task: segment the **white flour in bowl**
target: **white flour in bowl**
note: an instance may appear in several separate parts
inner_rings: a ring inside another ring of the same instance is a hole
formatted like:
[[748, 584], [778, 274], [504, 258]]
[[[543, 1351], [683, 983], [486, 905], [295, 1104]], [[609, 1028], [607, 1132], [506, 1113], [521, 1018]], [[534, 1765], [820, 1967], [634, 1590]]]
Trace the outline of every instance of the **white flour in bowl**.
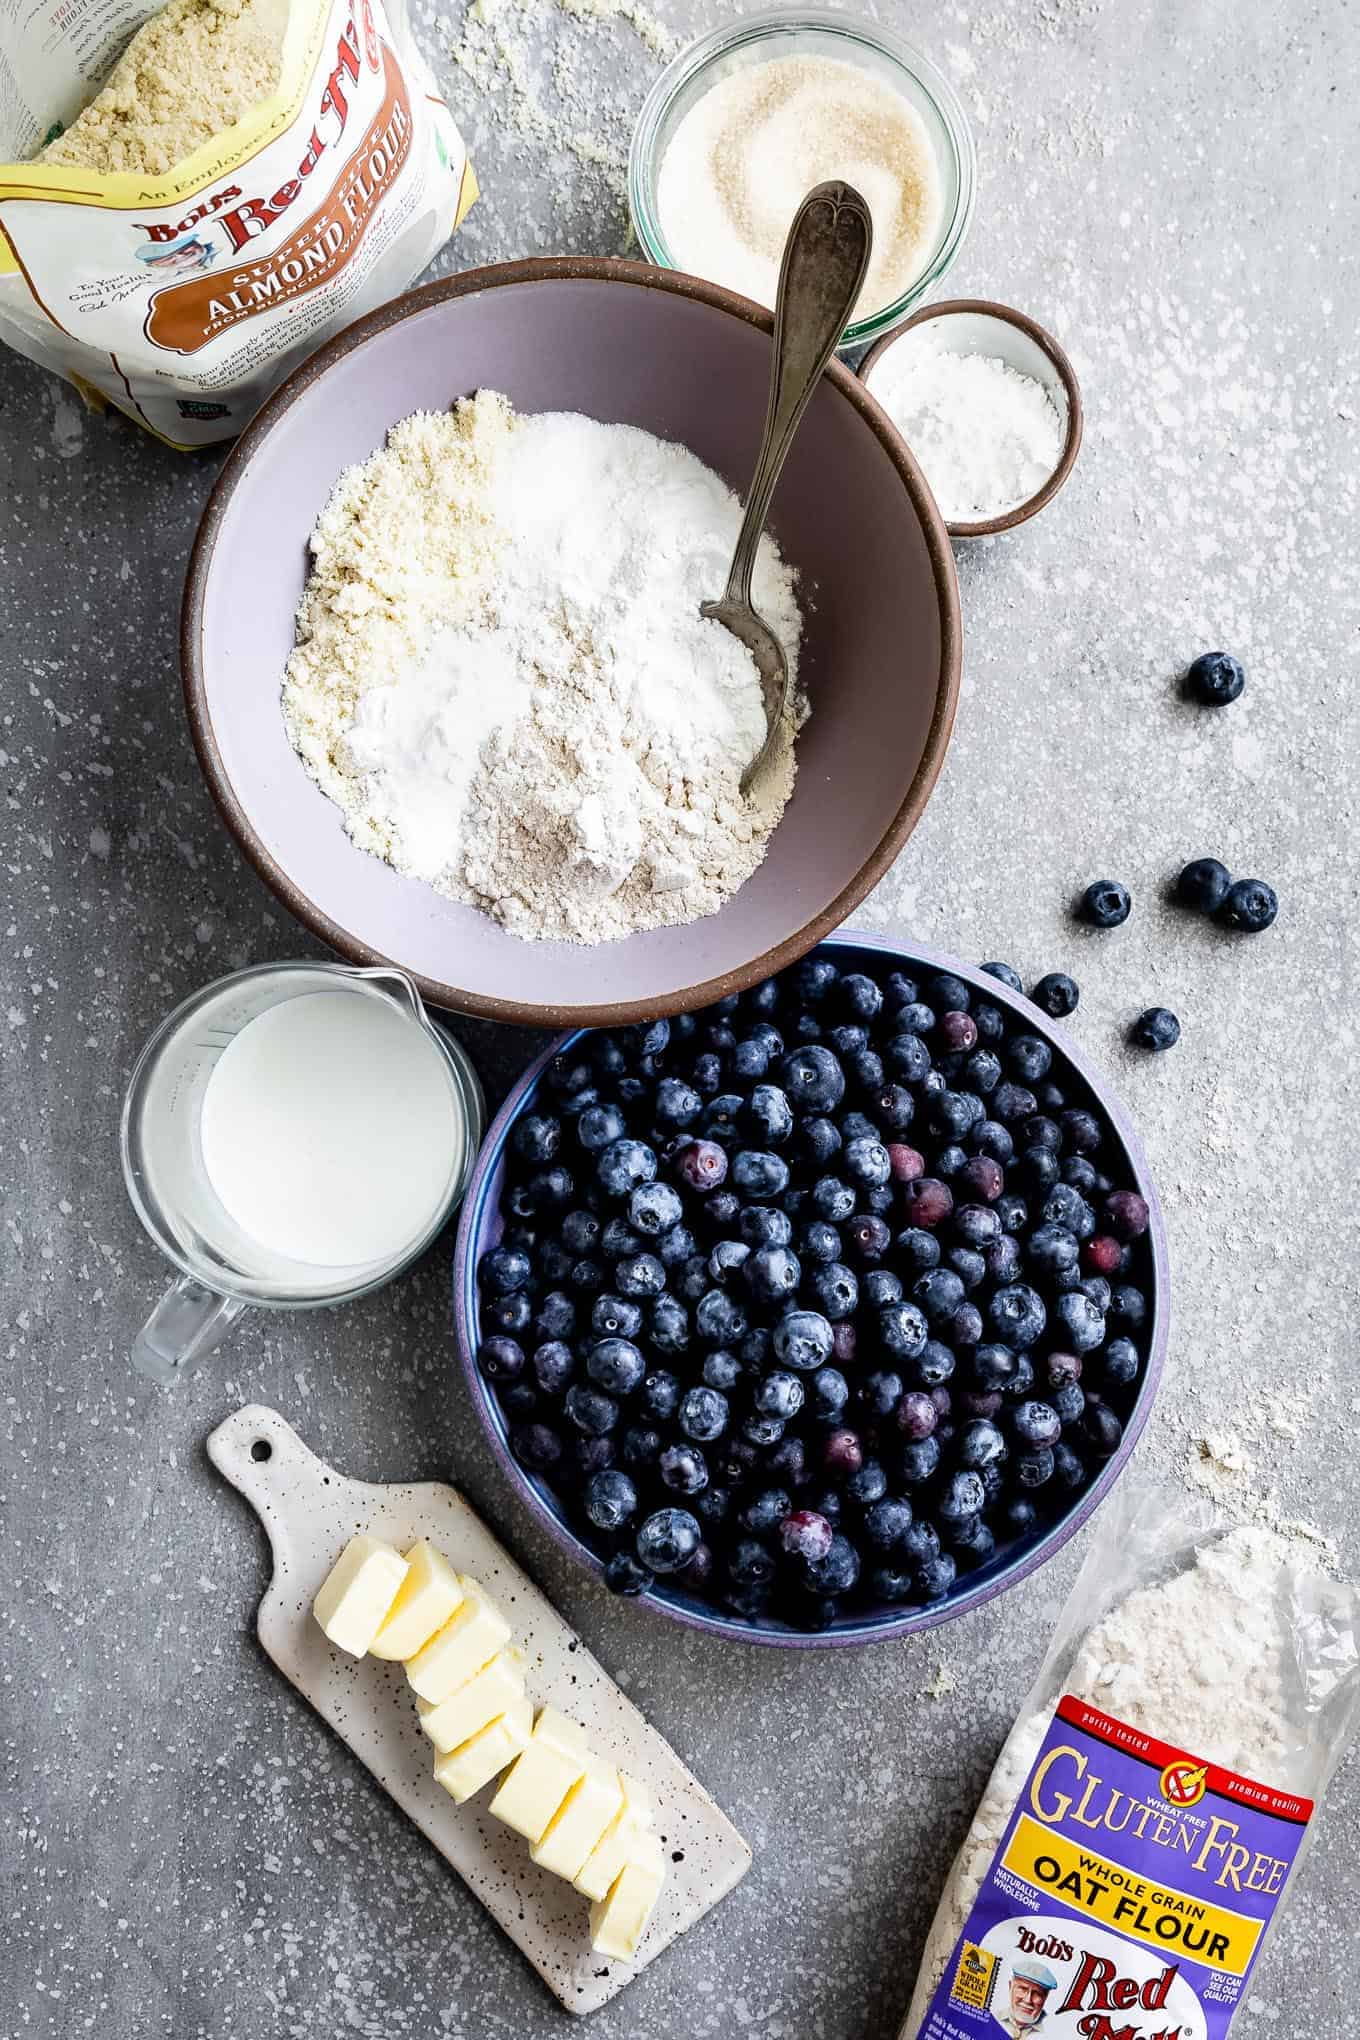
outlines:
[[[447, 414], [417, 414], [394, 429], [384, 450], [342, 476], [312, 536], [313, 565], [283, 695], [293, 744], [322, 788], [342, 806], [353, 838], [404, 872], [483, 909], [519, 936], [597, 942], [715, 912], [756, 869], [794, 784], [794, 721], [789, 720], [777, 766], [755, 798], [740, 793], [740, 775], [765, 737], [759, 678], [749, 653], [699, 606], [722, 590], [741, 514], [736, 496], [690, 452], [644, 432], [564, 413], [518, 418], [502, 398], [484, 391]], [[766, 537], [755, 572], [755, 603], [783, 643], [795, 681], [801, 625], [792, 572]]]

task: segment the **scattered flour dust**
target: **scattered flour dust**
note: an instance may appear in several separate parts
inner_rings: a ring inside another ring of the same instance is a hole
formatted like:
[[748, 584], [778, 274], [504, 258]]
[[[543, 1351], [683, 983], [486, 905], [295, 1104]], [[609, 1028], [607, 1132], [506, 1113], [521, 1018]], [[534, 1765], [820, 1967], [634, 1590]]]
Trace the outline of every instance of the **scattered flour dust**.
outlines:
[[[1315, 1572], [1318, 1563], [1295, 1542], [1261, 1526], [1243, 1526], [1201, 1546], [1186, 1569], [1130, 1592], [1088, 1630], [1059, 1689], [1137, 1729], [1278, 1789], [1315, 1794], [1317, 1754], [1301, 1730], [1293, 1615], [1285, 1580], [1299, 1569]], [[915, 2040], [931, 1996], [944, 1973], [1049, 1726], [1053, 1706], [1047, 1703], [1021, 1715], [1000, 1754], [953, 1867], [930, 1932], [902, 2040]]]
[[[561, 413], [518, 418], [502, 397], [483, 391], [446, 414], [418, 414], [394, 428], [384, 449], [342, 476], [320, 519], [284, 693], [284, 716], [294, 745], [360, 845], [526, 938], [597, 942], [714, 913], [758, 867], [795, 778], [792, 722], [774, 770], [746, 797], [739, 776], [764, 739], [760, 681], [749, 653], [699, 606], [723, 586], [741, 509], [728, 487], [687, 450], [634, 429]], [[766, 538], [756, 567], [754, 600], [784, 645], [795, 681], [801, 626], [792, 571]]]
[[66, 130], [39, 153], [46, 162], [84, 168], [101, 175], [123, 172], [160, 177], [216, 135], [231, 127], [272, 91], [278, 79], [288, 11], [287, 0], [172, 0], [137, 31], [101, 90]]

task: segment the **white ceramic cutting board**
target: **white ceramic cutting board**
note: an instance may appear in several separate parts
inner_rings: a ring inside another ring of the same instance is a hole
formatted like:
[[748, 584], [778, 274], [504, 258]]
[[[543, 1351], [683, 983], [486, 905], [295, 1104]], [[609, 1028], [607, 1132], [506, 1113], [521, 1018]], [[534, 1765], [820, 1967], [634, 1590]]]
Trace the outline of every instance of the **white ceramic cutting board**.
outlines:
[[[256, 1615], [263, 1649], [477, 1895], [571, 2013], [597, 2009], [735, 1886], [750, 1865], [751, 1850], [707, 1793], [458, 1494], [443, 1484], [367, 1484], [342, 1476], [312, 1454], [277, 1411], [250, 1405], [224, 1421], [206, 1441], [210, 1460], [258, 1513], [270, 1539], [274, 1574]], [[331, 1646], [311, 1616], [312, 1599], [349, 1537], [364, 1530], [404, 1548], [423, 1536], [486, 1586], [504, 1612], [527, 1659], [526, 1684], [536, 1704], [550, 1703], [588, 1728], [594, 1750], [648, 1785], [667, 1859], [667, 1879], [634, 1964], [612, 1963], [589, 1950], [587, 1903], [572, 1887], [531, 1863], [525, 1841], [487, 1813], [493, 1785], [460, 1807], [432, 1779], [433, 1749], [421, 1730], [401, 1665], [351, 1658]]]

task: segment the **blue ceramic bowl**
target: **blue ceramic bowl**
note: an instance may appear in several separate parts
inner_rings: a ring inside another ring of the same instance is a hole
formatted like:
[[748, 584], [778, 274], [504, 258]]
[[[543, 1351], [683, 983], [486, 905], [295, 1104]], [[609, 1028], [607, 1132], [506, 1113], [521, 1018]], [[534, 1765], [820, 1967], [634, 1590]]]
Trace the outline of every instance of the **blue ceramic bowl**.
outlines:
[[[821, 1632], [807, 1633], [770, 1617], [756, 1622], [730, 1615], [672, 1586], [659, 1583], [639, 1600], [675, 1620], [727, 1640], [802, 1649], [865, 1644], [924, 1631], [987, 1601], [1033, 1574], [1084, 1525], [1116, 1482], [1147, 1421], [1162, 1373], [1169, 1327], [1169, 1272], [1164, 1220], [1145, 1157], [1125, 1111], [1103, 1076], [1060, 1028], [996, 980], [949, 957], [916, 945], [906, 949], [887, 936], [843, 930], [820, 946], [843, 967], [902, 966], [908, 973], [948, 970], [1047, 1040], [1072, 1094], [1099, 1108], [1112, 1129], [1129, 1179], [1149, 1204], [1150, 1217], [1143, 1277], [1151, 1303], [1147, 1360], [1119, 1448], [1069, 1510], [1035, 1537], [1000, 1547], [987, 1565], [960, 1577], [949, 1596], [925, 1606], [858, 1609]], [[482, 1257], [500, 1238], [505, 1145], [516, 1119], [533, 1107], [542, 1075], [551, 1058], [572, 1046], [586, 1030], [561, 1035], [525, 1072], [490, 1126], [465, 1197], [454, 1256], [454, 1316], [459, 1355], [475, 1407], [502, 1468], [537, 1517], [563, 1548], [600, 1576], [603, 1562], [576, 1531], [550, 1485], [516, 1461], [509, 1447], [507, 1422], [491, 1387], [476, 1367], [478, 1311], [477, 1271]]]

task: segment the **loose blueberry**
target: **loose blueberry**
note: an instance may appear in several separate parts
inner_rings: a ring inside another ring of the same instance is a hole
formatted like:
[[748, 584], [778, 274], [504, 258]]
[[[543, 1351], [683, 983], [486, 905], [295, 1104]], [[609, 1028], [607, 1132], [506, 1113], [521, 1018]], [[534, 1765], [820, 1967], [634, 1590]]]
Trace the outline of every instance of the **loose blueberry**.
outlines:
[[1122, 925], [1128, 919], [1131, 909], [1131, 897], [1127, 887], [1115, 880], [1106, 878], [1094, 881], [1085, 889], [1081, 900], [1080, 911], [1083, 918], [1096, 928], [1109, 929]]
[[1235, 881], [1229, 888], [1218, 916], [1225, 925], [1240, 932], [1252, 933], [1261, 932], [1273, 925], [1279, 910], [1276, 892], [1265, 881], [1247, 878]]
[[1066, 1018], [1077, 1008], [1080, 995], [1078, 986], [1070, 976], [1058, 971], [1047, 974], [1036, 982], [1029, 997], [1048, 1016], [1055, 1019]]
[[1218, 859], [1201, 858], [1190, 861], [1182, 869], [1175, 884], [1175, 897], [1182, 905], [1207, 914], [1214, 914], [1222, 907], [1232, 883], [1230, 871]]
[[1240, 697], [1245, 685], [1245, 673], [1242, 665], [1235, 657], [1223, 651], [1211, 651], [1196, 657], [1184, 676], [1184, 688], [1187, 695], [1201, 705], [1215, 707], [1227, 706]]
[[1160, 1052], [1174, 1047], [1179, 1040], [1181, 1029], [1177, 1016], [1167, 1008], [1154, 1007], [1145, 1010], [1133, 1024], [1130, 1030], [1130, 1038], [1135, 1045], [1153, 1052]]

